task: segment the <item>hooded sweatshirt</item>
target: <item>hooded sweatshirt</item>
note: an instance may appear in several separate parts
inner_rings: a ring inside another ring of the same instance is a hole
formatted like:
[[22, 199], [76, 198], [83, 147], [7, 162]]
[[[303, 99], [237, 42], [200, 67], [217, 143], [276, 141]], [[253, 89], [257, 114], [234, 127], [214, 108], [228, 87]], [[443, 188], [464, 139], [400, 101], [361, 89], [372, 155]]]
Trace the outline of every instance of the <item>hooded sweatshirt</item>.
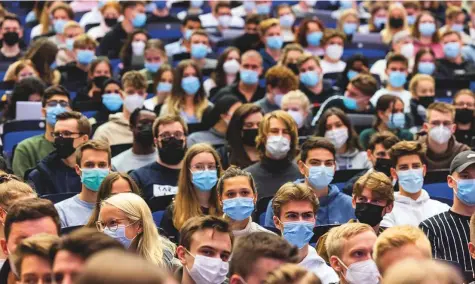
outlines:
[[[433, 170], [445, 169], [449, 169], [451, 163], [455, 156], [461, 152], [465, 151], [470, 150], [470, 147], [455, 140], [454, 136], [452, 136], [449, 141], [448, 147], [446, 152], [441, 154], [435, 153], [428, 147], [425, 155], [426, 166], [428, 171]], [[427, 135], [420, 137], [419, 140], [421, 143], [425, 143], [427, 146]]]
[[360, 151], [356, 149], [352, 150], [354, 151], [348, 151], [342, 154], [336, 154], [337, 171], [338, 170], [361, 169], [371, 168], [372, 166], [369, 160], [368, 161], [367, 153], [364, 151]]
[[112, 114], [109, 117], [109, 121], [98, 127], [94, 135], [94, 139], [102, 140], [109, 143], [109, 145], [128, 144], [133, 144], [133, 135], [132, 131], [129, 126], [129, 121], [125, 119], [122, 112], [118, 113]]
[[317, 275], [323, 284], [335, 283], [339, 283], [339, 278], [335, 271], [331, 267], [327, 265], [324, 259], [318, 255], [316, 249], [308, 245], [308, 254], [298, 265], [310, 271]]
[[422, 188], [422, 192], [417, 200], [404, 196], [397, 192], [394, 194], [395, 198], [394, 205], [392, 212], [385, 215], [380, 225], [383, 227], [390, 227], [398, 225], [407, 225], [418, 226], [423, 221], [437, 214], [448, 211], [450, 208], [448, 205], [438, 201], [430, 199], [429, 194]]

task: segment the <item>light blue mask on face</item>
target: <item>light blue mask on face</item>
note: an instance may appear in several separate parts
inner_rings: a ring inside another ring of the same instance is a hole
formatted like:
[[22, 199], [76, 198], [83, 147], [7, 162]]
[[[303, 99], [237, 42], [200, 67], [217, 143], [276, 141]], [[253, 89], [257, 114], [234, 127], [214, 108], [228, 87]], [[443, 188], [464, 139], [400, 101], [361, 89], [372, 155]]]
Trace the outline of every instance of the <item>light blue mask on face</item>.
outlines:
[[67, 38], [66, 41], [66, 46], [67, 50], [72, 51], [74, 48], [74, 38]]
[[349, 70], [347, 73], [347, 77], [349, 81], [350, 81], [360, 73], [354, 70]]
[[269, 4], [257, 4], [256, 7], [257, 14], [262, 15], [268, 15], [270, 13], [271, 7]]
[[373, 21], [375, 27], [380, 30], [381, 29], [383, 28], [387, 21], [387, 19], [383, 17], [375, 17]]
[[172, 88], [172, 84], [167, 82], [160, 82], [157, 86], [157, 92], [165, 93], [170, 92], [171, 92]]
[[415, 193], [419, 192], [422, 188], [424, 180], [423, 171], [422, 167], [421, 169], [415, 169], [403, 170], [397, 171], [398, 180], [399, 184], [403, 189], [405, 191], [409, 193]]
[[320, 44], [321, 39], [323, 35], [323, 33], [319, 31], [315, 31], [317, 32], [313, 32], [306, 35], [306, 39], [308, 44], [312, 46], [319, 46]]
[[201, 59], [205, 58], [208, 52], [208, 46], [204, 44], [200, 43], [198, 44], [192, 44], [191, 49], [191, 56], [196, 59]]
[[118, 225], [117, 229], [116, 231], [112, 231], [108, 228], [106, 227], [103, 232], [105, 234], [109, 236], [119, 242], [127, 249], [129, 248], [133, 240], [134, 239], [131, 239], [127, 238], [125, 233], [126, 227], [125, 225]]
[[416, 20], [416, 16], [414, 15], [409, 15], [406, 17], [408, 25], [412, 26], [413, 25], [415, 24]]
[[85, 168], [81, 169], [82, 174], [81, 177], [81, 181], [87, 189], [96, 192], [98, 191], [101, 184], [105, 177], [109, 174], [110, 170], [111, 169], [105, 168], [106, 169], [100, 168]]
[[137, 13], [134, 18], [132, 22], [133, 27], [135, 28], [139, 28], [144, 26], [146, 22], [146, 14], [144, 13]]
[[189, 76], [182, 79], [181, 84], [181, 86], [186, 93], [187, 95], [191, 95], [192, 96], [196, 94], [200, 88], [200, 82], [198, 78], [198, 77], [193, 76]]
[[217, 181], [217, 170], [205, 170], [203, 171], [197, 171], [192, 173], [192, 182], [196, 188], [197, 188], [201, 191], [209, 191], [216, 185]]
[[56, 122], [56, 117], [58, 114], [66, 112], [67, 110], [66, 108], [62, 107], [58, 104], [57, 106], [53, 107], [47, 107], [46, 110], [46, 119], [47, 123], [51, 126], [54, 126]]
[[311, 222], [301, 221], [295, 221], [293, 222], [284, 222], [283, 225], [284, 225], [283, 232], [283, 237], [291, 244], [298, 247], [300, 249], [307, 245], [314, 234], [313, 231], [315, 224]]
[[266, 42], [267, 42], [267, 46], [271, 49], [277, 50], [282, 48], [283, 44], [283, 40], [281, 36], [268, 36]]
[[356, 23], [344, 23], [343, 26], [343, 30], [346, 35], [352, 35], [356, 32], [358, 27]]
[[459, 200], [463, 202], [465, 204], [469, 206], [474, 206], [475, 204], [475, 179], [461, 179], [457, 181], [457, 192], [456, 194]]
[[418, 27], [419, 28], [419, 32], [424, 36], [431, 36], [435, 33], [436, 29], [436, 27], [435, 23], [425, 22], [427, 23], [420, 23]]
[[254, 210], [255, 207], [253, 198], [243, 197], [234, 198], [223, 200], [223, 210], [225, 214], [233, 220], [237, 221], [241, 221], [249, 218]]
[[432, 62], [419, 62], [418, 67], [418, 73], [429, 75], [431, 75], [434, 73], [435, 69], [435, 64]]
[[451, 42], [444, 44], [443, 49], [444, 53], [447, 58], [455, 58], [459, 55], [460, 51], [460, 44], [457, 42]]
[[242, 69], [240, 72], [240, 79], [244, 84], [249, 85], [257, 84], [259, 79], [259, 76], [257, 72], [253, 70], [246, 69]]
[[347, 97], [344, 97], [343, 100], [344, 106], [349, 110], [356, 110], [358, 108], [357, 101], [355, 99]]
[[159, 62], [146, 62], [145, 61], [144, 66], [147, 70], [148, 71], [151, 73], [156, 73], [160, 67], [161, 65], [161, 63]]
[[309, 169], [309, 173], [307, 178], [310, 185], [315, 189], [323, 189], [327, 187], [333, 179], [334, 175], [335, 172], [333, 167], [321, 166], [311, 166]]
[[67, 22], [68, 21], [64, 20], [58, 19], [59, 20], [55, 20], [54, 23], [53, 27], [55, 32], [58, 34], [63, 34], [64, 32], [64, 27]]
[[339, 1], [340, 3], [340, 9], [348, 9], [353, 7], [353, 1], [351, 0], [341, 0]]
[[190, 39], [192, 34], [193, 34], [193, 30], [189, 29], [186, 29], [184, 34], [184, 38], [185, 40], [189, 40]]
[[461, 24], [454, 24], [449, 28], [452, 30], [458, 32], [463, 32], [464, 26]]
[[123, 103], [122, 97], [117, 93], [111, 93], [107, 94], [104, 94], [102, 97], [102, 102], [105, 107], [110, 111], [116, 111], [120, 109], [122, 107]]
[[405, 125], [405, 117], [404, 113], [399, 112], [397, 113], [392, 113], [390, 114], [387, 122], [387, 126], [391, 129], [399, 129], [404, 127]]
[[300, 74], [300, 80], [305, 86], [309, 87], [313, 87], [317, 85], [319, 83], [320, 79], [316, 71], [308, 71]]
[[389, 84], [394, 87], [397, 88], [403, 87], [407, 80], [407, 76], [406, 73], [397, 71], [391, 71], [389, 75]]
[[85, 65], [87, 65], [93, 61], [95, 57], [95, 55], [94, 51], [88, 50], [79, 50], [77, 53], [77, 60], [80, 64]]

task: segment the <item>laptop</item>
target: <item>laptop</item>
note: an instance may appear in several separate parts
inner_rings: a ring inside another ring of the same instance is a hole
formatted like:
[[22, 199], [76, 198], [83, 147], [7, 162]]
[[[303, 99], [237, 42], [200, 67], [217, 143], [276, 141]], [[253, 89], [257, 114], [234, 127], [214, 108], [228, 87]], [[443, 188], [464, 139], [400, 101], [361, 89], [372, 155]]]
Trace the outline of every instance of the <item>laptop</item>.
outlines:
[[16, 102], [16, 120], [39, 120], [44, 119], [42, 112], [42, 104], [41, 102], [19, 101], [20, 102]]

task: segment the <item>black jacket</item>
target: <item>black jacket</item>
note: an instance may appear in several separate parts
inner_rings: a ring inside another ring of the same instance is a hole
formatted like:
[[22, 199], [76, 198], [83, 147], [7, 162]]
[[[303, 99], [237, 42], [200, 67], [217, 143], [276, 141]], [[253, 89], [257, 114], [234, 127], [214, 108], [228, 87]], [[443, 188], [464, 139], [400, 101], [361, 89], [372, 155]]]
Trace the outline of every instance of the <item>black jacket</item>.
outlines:
[[119, 58], [120, 51], [126, 40], [128, 35], [122, 27], [121, 23], [117, 23], [102, 39], [99, 48], [99, 55], [103, 56], [107, 56], [108, 58], [113, 59]]

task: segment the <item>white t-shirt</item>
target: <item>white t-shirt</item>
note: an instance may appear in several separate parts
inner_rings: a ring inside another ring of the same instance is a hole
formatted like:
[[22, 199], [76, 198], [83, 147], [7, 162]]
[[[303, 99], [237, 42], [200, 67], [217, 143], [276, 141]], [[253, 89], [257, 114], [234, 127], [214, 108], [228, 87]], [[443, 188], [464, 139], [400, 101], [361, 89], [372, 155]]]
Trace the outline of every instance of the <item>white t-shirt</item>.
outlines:
[[330, 73], [338, 73], [343, 72], [346, 66], [346, 64], [343, 60], [342, 62], [341, 60], [335, 63], [329, 62], [324, 59], [320, 62], [323, 74]]
[[385, 89], [387, 88], [383, 88], [379, 90], [371, 97], [370, 101], [373, 106], [376, 106], [378, 100], [381, 96], [386, 95], [393, 95], [398, 97], [403, 101], [404, 105], [404, 112], [409, 114], [410, 110], [410, 106], [411, 98], [412, 96], [410, 92], [406, 90], [400, 91], [392, 91]]

